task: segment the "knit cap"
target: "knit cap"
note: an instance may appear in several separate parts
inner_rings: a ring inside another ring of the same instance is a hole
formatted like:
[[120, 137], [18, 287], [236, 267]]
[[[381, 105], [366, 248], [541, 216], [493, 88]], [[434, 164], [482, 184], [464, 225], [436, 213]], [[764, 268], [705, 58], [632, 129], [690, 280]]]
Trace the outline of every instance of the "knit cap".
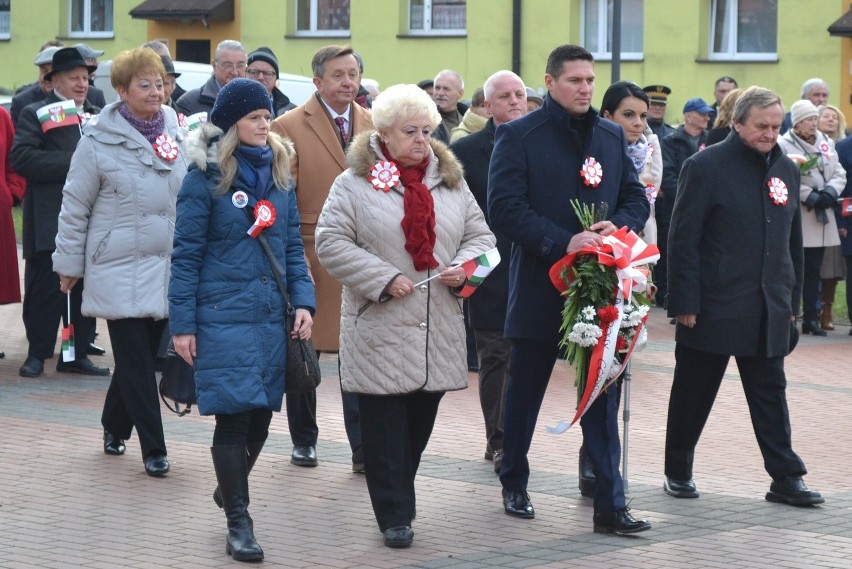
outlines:
[[224, 132], [228, 131], [235, 123], [253, 111], [260, 109], [266, 109], [272, 112], [271, 96], [265, 86], [261, 82], [243, 78], [236, 78], [227, 83], [218, 93], [212, 110], [209, 116], [210, 121]]
[[790, 112], [791, 114], [791, 124], [794, 125], [807, 118], [812, 117], [817, 117], [818, 113], [817, 109], [811, 101], [806, 99], [796, 101], [792, 104]]
[[267, 63], [273, 67], [277, 76], [279, 73], [279, 69], [278, 60], [272, 50], [266, 47], [261, 47], [248, 55], [247, 61], [247, 65], [251, 65], [255, 61], [262, 61]]

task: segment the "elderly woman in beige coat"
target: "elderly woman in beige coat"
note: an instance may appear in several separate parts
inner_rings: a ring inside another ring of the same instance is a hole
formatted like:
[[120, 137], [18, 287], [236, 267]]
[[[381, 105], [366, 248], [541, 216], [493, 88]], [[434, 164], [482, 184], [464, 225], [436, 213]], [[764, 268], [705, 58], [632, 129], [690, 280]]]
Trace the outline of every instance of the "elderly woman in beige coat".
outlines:
[[79, 278], [86, 277], [81, 310], [85, 315], [106, 318], [115, 360], [115, 369], [105, 399], [101, 421], [104, 428], [104, 453], [111, 455], [124, 455], [126, 441], [135, 427], [147, 475], [164, 476], [169, 470], [153, 361], [168, 319], [168, 288], [177, 193], [188, 168], [177, 146], [178, 126], [175, 111], [162, 105], [165, 69], [159, 56], [148, 48], [139, 48], [122, 52], [112, 61], [111, 80], [121, 99], [107, 106], [83, 128], [83, 136], [74, 153], [64, 189], [53, 261], [63, 292], [71, 289]]
[[[795, 102], [791, 107], [791, 119], [793, 127], [779, 139], [779, 144], [784, 152], [798, 160], [802, 173], [799, 194], [802, 205], [802, 216], [804, 255], [803, 311], [802, 332], [820, 336], [826, 335], [818, 320], [818, 300], [821, 266], [825, 248], [841, 244], [833, 209], [840, 194], [846, 186], [846, 173], [840, 162], [832, 140], [817, 129], [818, 111], [811, 101], [804, 99]], [[789, 189], [794, 195], [794, 188]]]
[[316, 248], [319, 260], [330, 274], [343, 284], [341, 319], [341, 379], [343, 392], [358, 393], [367, 484], [379, 528], [388, 547], [409, 547], [413, 541], [411, 522], [415, 515], [414, 478], [433, 427], [440, 400], [445, 392], [467, 387], [466, 347], [461, 300], [456, 296], [466, 278], [459, 264], [492, 248], [497, 243], [463, 177], [462, 167], [445, 145], [429, 139], [441, 120], [434, 101], [415, 85], [395, 85], [383, 91], [373, 103], [373, 122], [378, 132], [364, 133], [354, 140], [347, 154], [349, 168], [336, 179], [317, 225]]

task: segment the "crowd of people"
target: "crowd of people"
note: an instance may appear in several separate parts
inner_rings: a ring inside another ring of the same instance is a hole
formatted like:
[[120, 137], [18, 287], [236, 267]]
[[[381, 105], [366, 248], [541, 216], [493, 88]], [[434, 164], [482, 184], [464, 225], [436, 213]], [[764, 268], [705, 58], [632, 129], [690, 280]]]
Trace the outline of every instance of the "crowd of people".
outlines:
[[[364, 61], [350, 46], [330, 45], [317, 50], [311, 64], [316, 93], [298, 107], [278, 87], [279, 61], [267, 46], [248, 52], [240, 42], [228, 39], [216, 46], [207, 83], [183, 93], [167, 47], [157, 41], [115, 55], [109, 77], [120, 98], [109, 105], [91, 84], [101, 52], [85, 46], [45, 45], [35, 58], [39, 79], [16, 94], [10, 116], [1, 111], [0, 303], [21, 302], [11, 208], [23, 202], [24, 320], [29, 348], [19, 375], [36, 378], [55, 354], [57, 329], [63, 319], [78, 337], [76, 355], [58, 360], [57, 371], [108, 377], [110, 370], [93, 363], [96, 318], [105, 319], [115, 360], [101, 418], [105, 454], [121, 456], [135, 428], [146, 474], [161, 478], [170, 471], [155, 375], [165, 342], [194, 367], [199, 413], [216, 417], [210, 453], [218, 484], [212, 499], [227, 515], [227, 553], [242, 562], [264, 559], [249, 512], [249, 476], [268, 437], [272, 414], [286, 407], [294, 466], [318, 466], [317, 392], [287, 393], [286, 350], [288, 338], [312, 339], [319, 354], [336, 355], [353, 472], [363, 473], [383, 543], [392, 548], [412, 546], [416, 513], [415, 478], [445, 392], [467, 388], [469, 370], [478, 372], [486, 457], [500, 478], [505, 514], [530, 520], [536, 516], [528, 491], [529, 451], [544, 394], [558, 357], [563, 299], [547, 273], [564, 255], [600, 245], [605, 237], [626, 226], [660, 248], [653, 299], [676, 324], [675, 370], [669, 406], [663, 489], [674, 498], [698, 498], [692, 471], [694, 452], [730, 357], [735, 357], [770, 483], [766, 500], [801, 506], [825, 501], [802, 482], [807, 468], [792, 448], [784, 363], [801, 332], [821, 336], [834, 329], [831, 314], [837, 282], [852, 277], [847, 178], [852, 152], [842, 111], [828, 103], [828, 85], [809, 79], [787, 116], [779, 96], [761, 87], [740, 88], [731, 76], [716, 81], [713, 105], [691, 97], [676, 128], [664, 120], [671, 88], [620, 81], [606, 88], [599, 111], [591, 107], [596, 85], [593, 56], [581, 46], [559, 45], [546, 60], [543, 97], [508, 69], [494, 72], [465, 105], [463, 77], [449, 68], [417, 84], [385, 88], [363, 79]], [[593, 532], [627, 535], [652, 529], [628, 509], [621, 477], [617, 414], [621, 394], [618, 382], [597, 398], [580, 421], [583, 437], [578, 466], [580, 492], [594, 500]], [[496, 246], [503, 260], [468, 301], [459, 298], [468, 276], [460, 264]], [[607, 204], [606, 218], [585, 229], [568, 199]], [[592, 156], [604, 174], [593, 186], [578, 173]], [[285, 306], [295, 307], [295, 325], [286, 330]]]

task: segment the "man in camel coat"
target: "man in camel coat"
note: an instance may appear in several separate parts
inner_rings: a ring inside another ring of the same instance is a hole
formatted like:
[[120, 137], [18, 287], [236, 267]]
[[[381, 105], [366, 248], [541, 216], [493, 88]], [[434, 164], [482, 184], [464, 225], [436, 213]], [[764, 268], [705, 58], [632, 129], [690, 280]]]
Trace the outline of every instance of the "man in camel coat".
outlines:
[[[292, 167], [305, 251], [316, 288], [317, 309], [314, 320], [313, 344], [319, 352], [337, 352], [339, 348], [341, 285], [329, 275], [317, 260], [314, 234], [318, 218], [335, 178], [346, 169], [345, 152], [349, 142], [358, 134], [373, 129], [369, 112], [353, 102], [358, 92], [361, 77], [358, 63], [351, 47], [332, 45], [317, 50], [312, 61], [313, 81], [318, 91], [303, 104], [277, 118], [272, 125], [272, 130], [292, 140], [297, 152]], [[316, 393], [288, 394], [286, 402], [289, 426], [294, 446], [291, 462], [303, 466], [315, 466], [318, 429], [316, 422]], [[353, 471], [363, 472], [357, 396], [342, 394], [345, 427], [353, 453]]]

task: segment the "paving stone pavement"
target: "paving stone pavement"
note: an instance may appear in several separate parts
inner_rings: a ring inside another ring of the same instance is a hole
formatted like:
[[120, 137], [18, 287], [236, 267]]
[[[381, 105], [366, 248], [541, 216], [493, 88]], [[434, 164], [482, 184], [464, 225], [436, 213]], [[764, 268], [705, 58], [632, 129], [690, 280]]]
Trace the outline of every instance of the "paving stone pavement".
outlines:
[[[670, 499], [661, 489], [666, 410], [673, 368], [673, 329], [661, 310], [651, 311], [649, 345], [633, 357], [629, 430], [628, 491], [632, 512], [653, 522], [654, 530], [631, 537], [592, 534], [592, 502], [579, 496], [576, 476], [580, 431], [573, 428], [561, 436], [544, 433], [544, 426], [570, 417], [574, 400], [571, 369], [560, 361], [551, 380], [530, 454], [530, 493], [538, 516], [533, 520], [512, 519], [502, 512], [499, 480], [482, 456], [485, 444], [475, 373], [467, 390], [446, 395], [416, 481], [418, 502], [414, 547], [400, 551], [383, 547], [362, 476], [351, 472], [334, 358], [322, 357], [324, 378], [318, 393], [319, 467], [302, 469], [288, 463], [291, 448], [284, 414], [274, 416], [270, 438], [251, 477], [251, 509], [258, 539], [266, 553], [265, 567], [476, 569], [494, 567], [529, 568], [852, 568], [852, 457], [852, 337], [845, 326], [823, 338], [804, 337], [787, 361], [788, 393], [795, 448], [810, 469], [807, 484], [825, 493], [825, 506], [799, 509], [763, 500], [770, 481], [762, 466], [735, 365], [731, 365], [697, 451], [695, 478], [702, 496], [696, 500]], [[196, 413], [180, 418], [162, 410], [172, 472], [162, 480], [145, 476], [137, 439], [129, 439], [124, 457], [103, 455], [99, 416], [108, 380], [56, 373], [55, 360], [46, 362], [45, 376], [24, 380], [16, 374], [27, 353], [19, 304], [0, 307], [0, 394], [0, 568], [240, 567], [225, 554], [225, 518], [210, 497], [216, 483], [209, 454], [214, 420]], [[101, 322], [99, 344], [109, 347], [105, 323]], [[95, 361], [112, 366], [110, 352]]]

